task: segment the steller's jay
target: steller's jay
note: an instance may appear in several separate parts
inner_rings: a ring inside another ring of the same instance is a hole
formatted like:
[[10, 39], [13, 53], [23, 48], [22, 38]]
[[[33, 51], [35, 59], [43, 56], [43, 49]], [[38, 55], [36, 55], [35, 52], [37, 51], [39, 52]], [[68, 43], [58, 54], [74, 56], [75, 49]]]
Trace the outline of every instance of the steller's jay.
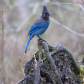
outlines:
[[35, 21], [35, 24], [34, 22], [33, 27], [32, 25], [27, 36], [30, 35], [25, 49], [25, 54], [27, 52], [27, 48], [31, 39], [36, 35], [38, 37], [42, 39], [39, 35], [43, 34], [45, 32], [49, 25], [50, 21], [49, 20], [49, 16], [51, 15], [47, 9], [47, 7], [45, 6], [43, 6], [43, 9], [41, 17]]

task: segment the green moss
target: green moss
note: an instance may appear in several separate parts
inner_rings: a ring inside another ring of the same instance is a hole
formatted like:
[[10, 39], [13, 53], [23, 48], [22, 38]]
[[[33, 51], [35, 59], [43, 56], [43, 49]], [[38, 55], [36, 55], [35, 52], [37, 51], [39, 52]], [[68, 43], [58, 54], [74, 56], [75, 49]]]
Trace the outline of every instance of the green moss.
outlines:
[[73, 78], [75, 78], [75, 74], [73, 72], [72, 76], [73, 74]]
[[44, 57], [46, 57], [45, 53], [43, 53], [44, 55]]
[[66, 53], [68, 51], [66, 48]]
[[80, 74], [78, 75], [80, 79], [81, 83], [82, 81], [82, 80], [84, 77], [84, 65], [80, 65]]
[[46, 61], [46, 57], [45, 58], [44, 56], [43, 61]]
[[56, 50], [56, 47], [53, 47], [52, 50]]

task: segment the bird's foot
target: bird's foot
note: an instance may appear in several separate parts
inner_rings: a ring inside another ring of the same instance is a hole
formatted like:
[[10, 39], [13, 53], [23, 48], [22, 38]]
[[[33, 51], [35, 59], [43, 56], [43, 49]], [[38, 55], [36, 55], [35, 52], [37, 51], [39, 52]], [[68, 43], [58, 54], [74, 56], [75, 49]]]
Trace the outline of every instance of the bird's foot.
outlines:
[[46, 42], [44, 39], [39, 36], [38, 37], [39, 39]]

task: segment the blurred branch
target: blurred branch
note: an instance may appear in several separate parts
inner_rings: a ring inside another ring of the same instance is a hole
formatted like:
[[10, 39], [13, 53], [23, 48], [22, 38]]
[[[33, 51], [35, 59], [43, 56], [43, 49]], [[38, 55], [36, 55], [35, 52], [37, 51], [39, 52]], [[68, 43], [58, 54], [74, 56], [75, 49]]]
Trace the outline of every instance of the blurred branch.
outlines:
[[23, 67], [22, 66], [22, 60], [21, 59], [18, 51], [17, 40], [15, 38], [16, 43], [16, 47], [17, 53], [19, 60], [21, 67], [24, 77], [25, 76]]
[[36, 14], [32, 12], [31, 15], [29, 15], [26, 19], [25, 17], [25, 21], [24, 19], [18, 27], [16, 31], [19, 32], [20, 32], [20, 31], [24, 25], [28, 22], [33, 15], [34, 15]]
[[[67, 3], [61, 3], [57, 1], [55, 2], [57, 3], [50, 2], [48, 3], [54, 4], [58, 6], [68, 10], [74, 12], [75, 10], [71, 7], [67, 6], [63, 6], [60, 4], [69, 4], [78, 6], [83, 10], [84, 10], [83, 6], [80, 4]], [[84, 36], [84, 34], [81, 34], [76, 32], [72, 30], [66, 26], [57, 21], [53, 18], [49, 18], [57, 24], [60, 25], [64, 28], [75, 34], [79, 36]], [[80, 15], [83, 13], [77, 12], [76, 13]]]
[[27, 19], [26, 17], [25, 20], [24, 19], [21, 23], [18, 27], [16, 31], [19, 32], [24, 25], [30, 20], [30, 18], [36, 14], [36, 11], [39, 5], [38, 3], [36, 4], [35, 5], [33, 8], [31, 15], [28, 15]]
[[82, 5], [80, 3], [79, 6], [84, 12], [84, 9]]
[[[73, 12], [71, 13], [76, 13], [78, 15], [83, 16], [83, 15], [80, 11], [76, 11], [73, 7], [67, 6], [67, 5], [73, 5], [81, 7], [80, 8], [82, 7], [76, 4], [70, 3], [61, 3], [57, 1], [56, 0], [56, 4], [55, 2], [50, 2], [49, 0], [49, 3], [54, 4], [59, 7], [68, 11]], [[67, 4], [66, 5], [66, 6], [63, 6], [63, 4]]]
[[72, 30], [68, 27], [55, 20], [54, 18], [50, 18], [52, 21], [66, 29], [74, 34], [79, 35], [77, 36], [82, 36], [83, 38], [84, 34], [81, 34], [76, 32]]
[[9, 0], [2, 0], [5, 2], [9, 9], [13, 9], [14, 8], [13, 5], [12, 6]]
[[6, 83], [5, 76], [5, 75], [4, 62], [4, 25], [3, 18], [3, 14], [4, 8], [2, 11], [1, 19], [2, 31], [2, 35], [0, 36], [2, 36], [1, 49], [1, 65], [2, 77], [2, 83], [6, 84], [4, 83]]

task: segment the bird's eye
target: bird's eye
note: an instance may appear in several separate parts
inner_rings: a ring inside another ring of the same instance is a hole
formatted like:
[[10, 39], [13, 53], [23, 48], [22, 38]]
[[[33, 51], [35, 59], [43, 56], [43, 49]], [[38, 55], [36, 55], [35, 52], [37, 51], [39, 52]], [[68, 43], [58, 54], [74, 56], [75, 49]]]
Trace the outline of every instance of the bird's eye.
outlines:
[[48, 14], [47, 11], [46, 14]]

